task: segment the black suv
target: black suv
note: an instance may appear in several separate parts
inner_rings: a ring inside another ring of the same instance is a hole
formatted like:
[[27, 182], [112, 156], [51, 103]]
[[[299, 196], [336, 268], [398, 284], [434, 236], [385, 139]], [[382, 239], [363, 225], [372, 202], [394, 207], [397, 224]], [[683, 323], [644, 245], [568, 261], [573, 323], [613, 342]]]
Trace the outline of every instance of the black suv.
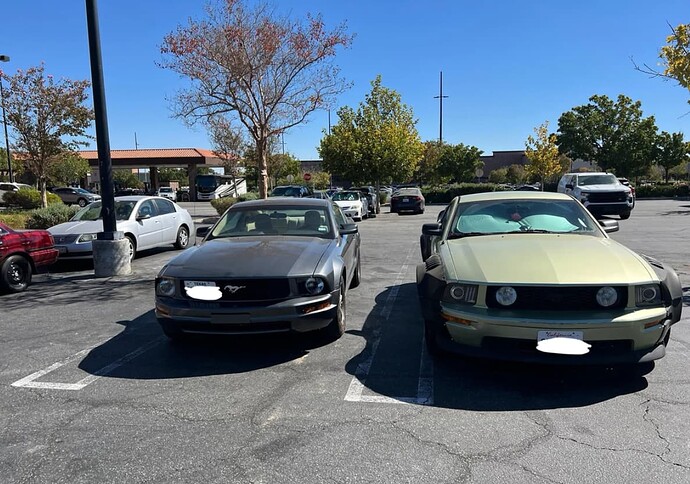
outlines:
[[309, 187], [300, 185], [289, 185], [285, 186], [279, 186], [275, 187], [271, 193], [270, 197], [295, 197], [299, 198], [310, 197], [314, 194]]
[[381, 209], [380, 199], [373, 186], [363, 186], [359, 187], [352, 187], [348, 190], [353, 190], [358, 191], [364, 194], [368, 201], [369, 213], [375, 216], [375, 215], [380, 213]]

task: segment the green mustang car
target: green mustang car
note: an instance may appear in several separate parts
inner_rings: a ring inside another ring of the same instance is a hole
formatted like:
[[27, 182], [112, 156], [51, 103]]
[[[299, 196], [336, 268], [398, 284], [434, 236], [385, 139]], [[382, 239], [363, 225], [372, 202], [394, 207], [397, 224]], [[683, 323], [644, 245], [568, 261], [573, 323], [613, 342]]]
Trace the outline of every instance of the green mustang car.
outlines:
[[424, 225], [422, 231], [422, 251], [425, 262], [417, 267], [417, 284], [425, 327], [426, 344], [431, 354], [447, 351], [476, 356], [535, 362], [605, 364], [643, 363], [664, 357], [673, 324], [681, 319], [682, 289], [677, 275], [671, 267], [643, 255], [639, 255], [608, 237], [607, 233], [619, 230], [616, 220], [597, 221], [578, 201], [565, 194], [538, 192], [495, 192], [466, 195], [454, 199], [435, 223]]

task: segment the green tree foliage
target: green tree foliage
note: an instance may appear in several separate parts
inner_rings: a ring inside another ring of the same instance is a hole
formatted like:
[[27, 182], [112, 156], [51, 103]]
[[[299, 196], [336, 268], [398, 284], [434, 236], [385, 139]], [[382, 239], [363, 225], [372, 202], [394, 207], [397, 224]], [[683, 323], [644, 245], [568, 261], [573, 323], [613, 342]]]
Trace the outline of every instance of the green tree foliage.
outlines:
[[440, 144], [438, 140], [424, 141], [422, 155], [418, 166], [413, 177], [422, 185], [438, 185], [448, 181], [448, 177], [442, 175], [440, 168], [440, 160], [444, 145]]
[[[0, 180], [9, 181], [9, 169], [7, 161], [7, 152], [5, 148], [0, 148]], [[21, 177], [23, 170], [23, 165], [22, 161], [15, 158], [13, 154], [10, 149], [10, 160], [12, 167], [13, 174], [16, 182]]]
[[372, 88], [356, 111], [347, 106], [338, 110], [339, 121], [332, 129], [330, 134], [324, 134], [319, 149], [325, 171], [337, 174], [352, 181], [357, 184], [375, 182], [378, 186], [382, 181], [401, 180], [409, 180], [413, 175], [424, 150], [416, 128], [416, 122], [411, 108], [402, 103], [400, 95], [395, 91], [381, 85], [381, 75], [371, 82]]
[[671, 27], [671, 34], [666, 39], [666, 45], [661, 48], [659, 54], [664, 71], [660, 71], [646, 64], [642, 66], [635, 65], [636, 70], [640, 71], [653, 77], [660, 77], [677, 81], [679, 85], [690, 91], [690, 24], [680, 24], [675, 27]]
[[158, 177], [159, 181], [163, 182], [178, 181], [180, 184], [180, 186], [189, 186], [189, 181], [188, 172], [186, 168], [158, 168]]
[[458, 183], [465, 182], [470, 182], [476, 179], [476, 170], [482, 168], [483, 165], [480, 158], [482, 151], [473, 146], [468, 146], [461, 143], [456, 145], [445, 144], [442, 148], [439, 163], [439, 170], [442, 175]]
[[300, 21], [275, 14], [275, 8], [260, 1], [256, 3], [245, 0], [218, 0], [207, 5], [207, 18], [200, 20], [189, 19], [186, 25], [165, 36], [161, 50], [163, 57], [161, 67], [170, 69], [191, 81], [191, 87], [180, 92], [177, 97], [176, 114], [191, 123], [208, 120], [220, 114], [230, 116], [245, 127], [249, 136], [254, 142], [258, 160], [259, 188], [262, 197], [266, 198], [268, 190], [268, 140], [303, 122], [313, 111], [327, 107], [338, 95], [350, 86], [339, 75], [339, 70], [332, 62], [337, 48], [350, 46], [353, 37], [346, 33], [344, 24], [329, 31], [320, 16], [309, 16]]
[[541, 185], [543, 191], [545, 182], [562, 173], [561, 159], [556, 142], [556, 135], [548, 132], [548, 121], [534, 129], [535, 136], [529, 134], [526, 144], [525, 154], [528, 160], [525, 167], [529, 176], [538, 178], [541, 183]]
[[116, 169], [112, 171], [113, 181], [116, 187], [121, 188], [143, 188], [143, 183], [138, 179], [137, 175], [131, 172], [131, 170], [121, 169]]
[[321, 171], [311, 173], [312, 177], [308, 184], [315, 189], [320, 190], [324, 190], [330, 188], [331, 178], [331, 174], [327, 172]]
[[500, 184], [507, 183], [508, 179], [507, 175], [508, 173], [508, 167], [502, 167], [491, 171], [487, 180], [491, 183]]
[[528, 179], [528, 175], [526, 170], [524, 166], [519, 164], [513, 164], [508, 167], [506, 176], [509, 183], [516, 185], [520, 185], [525, 183]]
[[11, 128], [14, 142], [11, 150], [21, 153], [25, 169], [36, 177], [41, 194], [43, 207], [47, 206], [46, 186], [53, 166], [63, 160], [66, 153], [76, 152], [77, 148], [89, 144], [81, 139], [88, 137], [86, 133], [94, 117], [92, 109], [84, 105], [88, 98], [87, 91], [90, 85], [88, 81], [75, 81], [67, 79], [56, 80], [50, 75], [46, 75], [43, 64], [24, 70], [19, 70], [12, 76], [1, 74], [4, 81], [8, 82], [9, 88], [4, 90], [7, 122]]
[[644, 174], [650, 165], [657, 130], [653, 116], [643, 118], [640, 100], [635, 102], [626, 96], [620, 94], [615, 103], [605, 95], [594, 95], [589, 100], [589, 104], [575, 107], [560, 116], [557, 143], [561, 152], [572, 159], [582, 159], [595, 162], [604, 170], [614, 172], [620, 176], [631, 178]]
[[664, 179], [667, 183], [672, 169], [680, 165], [684, 166], [690, 159], [690, 144], [684, 141], [683, 133], [670, 133], [663, 131], [657, 137], [656, 145], [654, 151], [654, 162], [664, 170]]
[[48, 179], [55, 185], [63, 185], [78, 184], [82, 178], [86, 177], [90, 170], [88, 161], [75, 153], [66, 152], [59, 160], [49, 166]]

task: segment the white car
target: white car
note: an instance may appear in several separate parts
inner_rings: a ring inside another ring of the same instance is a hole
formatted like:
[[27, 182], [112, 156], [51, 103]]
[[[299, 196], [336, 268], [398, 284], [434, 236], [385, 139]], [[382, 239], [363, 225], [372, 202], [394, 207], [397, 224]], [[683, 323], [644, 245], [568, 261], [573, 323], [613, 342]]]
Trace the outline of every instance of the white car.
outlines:
[[362, 221], [361, 220], [368, 217], [368, 201], [364, 194], [358, 191], [353, 190], [351, 191], [339, 191], [334, 193], [331, 198], [341, 209], [346, 215], [351, 217], [356, 220]]
[[173, 188], [169, 187], [160, 187], [156, 193], [156, 195], [162, 197], [167, 198], [175, 202], [177, 201], [177, 193]]
[[631, 187], [622, 184], [614, 174], [599, 172], [584, 172], [580, 173], [566, 173], [560, 180], [556, 192], [568, 194], [580, 201], [594, 216], [607, 215], [619, 215], [621, 219], [628, 219], [634, 206], [634, 195]]
[[0, 182], [0, 204], [2, 204], [5, 193], [11, 192], [15, 192], [23, 188], [34, 188], [29, 185], [21, 183], [7, 182]]
[[[191, 234], [195, 234], [194, 223], [189, 212], [166, 198], [151, 196], [126, 196], [115, 198], [116, 229], [123, 232], [130, 245], [130, 261], [138, 251], [172, 244], [180, 250], [188, 247]], [[92, 241], [96, 239], [96, 234], [103, 231], [103, 223], [100, 215], [102, 202], [98, 201], [84, 207], [68, 222], [48, 228], [53, 237], [61, 260], [69, 258], [92, 258]]]

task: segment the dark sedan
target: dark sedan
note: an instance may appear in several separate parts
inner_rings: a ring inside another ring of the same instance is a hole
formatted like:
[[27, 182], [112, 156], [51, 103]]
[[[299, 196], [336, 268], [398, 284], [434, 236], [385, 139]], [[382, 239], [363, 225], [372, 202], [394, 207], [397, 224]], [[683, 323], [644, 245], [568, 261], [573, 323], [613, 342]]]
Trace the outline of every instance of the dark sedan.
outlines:
[[422, 214], [425, 210], [425, 199], [420, 189], [418, 188], [401, 188], [392, 194], [390, 205], [390, 212], [399, 214], [403, 212], [418, 213]]
[[172, 339], [179, 339], [189, 334], [245, 334], [322, 331], [329, 339], [337, 339], [345, 331], [346, 311], [346, 296], [349, 289], [360, 284], [360, 238], [356, 224], [351, 223], [336, 204], [328, 200], [305, 198], [300, 199], [270, 198], [238, 203], [229, 208], [211, 228], [199, 228], [196, 237], [204, 237], [201, 244], [187, 250], [170, 261], [160, 272], [155, 282], [155, 312], [165, 334]]
[[54, 241], [50, 233], [45, 230], [14, 230], [0, 222], [0, 292], [20, 292], [27, 288], [31, 281], [32, 275], [39, 267], [54, 263], [58, 257], [58, 250], [54, 248]]

